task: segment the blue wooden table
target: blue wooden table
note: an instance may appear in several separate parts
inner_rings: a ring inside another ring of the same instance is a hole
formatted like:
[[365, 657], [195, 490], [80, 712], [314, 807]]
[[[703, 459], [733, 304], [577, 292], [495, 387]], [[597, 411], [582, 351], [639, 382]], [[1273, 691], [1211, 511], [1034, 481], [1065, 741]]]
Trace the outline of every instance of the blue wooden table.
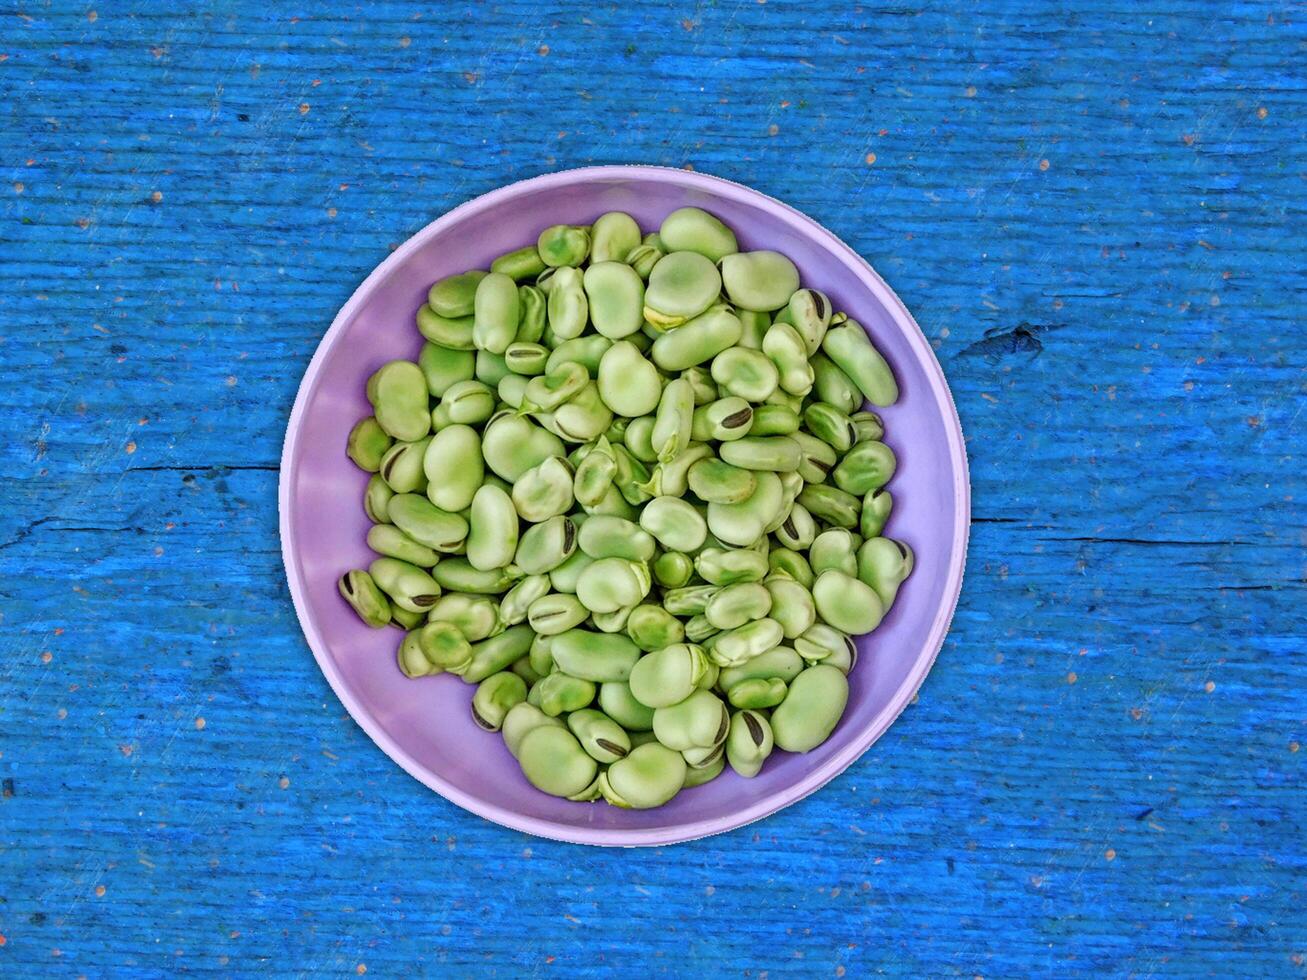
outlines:
[[[0, 24], [0, 276], [0, 976], [200, 973], [777, 976], [1092, 974], [1303, 975], [1307, 959], [1305, 466], [1307, 13], [1281, 3], [991, 3], [977, 16], [943, 3], [802, 5], [777, 0], [579, 5], [508, 0], [488, 5], [27, 2], [9, 5]], [[287, 595], [277, 540], [276, 488], [283, 427], [302, 371], [335, 310], [391, 248], [448, 208], [512, 179], [605, 161], [692, 167], [750, 184], [813, 215], [869, 258], [915, 313], [948, 374], [968, 439], [976, 511], [964, 592], [950, 637], [917, 702], [857, 765], [807, 801], [749, 828], [691, 844], [637, 853], [579, 848], [508, 832], [449, 805], [395, 767], [345, 715], [306, 649]]]

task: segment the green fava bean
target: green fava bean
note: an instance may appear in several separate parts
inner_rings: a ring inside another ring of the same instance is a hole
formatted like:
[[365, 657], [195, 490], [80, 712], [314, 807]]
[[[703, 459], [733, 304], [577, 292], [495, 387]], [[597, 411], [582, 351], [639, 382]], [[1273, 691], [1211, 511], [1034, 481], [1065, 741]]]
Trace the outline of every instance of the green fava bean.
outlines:
[[518, 289], [519, 297], [519, 320], [515, 340], [519, 343], [537, 344], [542, 340], [546, 325], [546, 313], [547, 303], [545, 295], [538, 287], [530, 285], [520, 285]]
[[557, 341], [579, 338], [584, 331], [589, 315], [589, 309], [582, 272], [577, 268], [563, 267], [557, 270], [552, 278], [546, 302], [547, 319], [548, 327]]
[[546, 267], [535, 245], [530, 245], [502, 255], [491, 262], [491, 273], [505, 275], [517, 281], [534, 280]]
[[613, 344], [612, 340], [597, 334], [590, 334], [562, 342], [555, 347], [546, 366], [546, 373], [555, 371], [563, 364], [573, 363], [580, 364], [591, 378], [597, 378], [599, 365], [603, 355]]
[[847, 414], [855, 413], [863, 401], [863, 395], [851, 379], [832, 361], [822, 353], [812, 355], [810, 361], [814, 376], [814, 395], [818, 402], [827, 404]]
[[793, 645], [797, 654], [810, 664], [829, 661], [845, 653], [851, 658], [856, 657], [856, 647], [849, 636], [832, 627], [822, 623], [817, 623], [795, 640]]
[[[551, 583], [555, 591], [575, 595], [576, 585], [580, 575], [594, 560], [582, 552], [578, 547], [559, 565], [549, 571]], [[574, 516], [572, 524], [579, 529]]]
[[573, 481], [573, 492], [575, 500], [584, 507], [597, 505], [602, 499], [612, 485], [617, 472], [617, 462], [611, 446], [605, 437], [601, 437], [595, 448], [577, 465]]
[[744, 583], [760, 582], [768, 572], [768, 558], [759, 552], [746, 549], [734, 549], [706, 548], [695, 558], [695, 568], [704, 580], [717, 586], [728, 586]]
[[763, 351], [772, 361], [778, 370], [779, 386], [783, 391], [796, 395], [806, 395], [813, 388], [814, 374], [802, 338], [792, 325], [785, 323], [774, 323], [768, 330], [763, 339]]
[[809, 549], [809, 561], [815, 575], [819, 576], [825, 571], [832, 569], [838, 570], [849, 576], [857, 576], [858, 566], [852, 534], [847, 529], [837, 528], [825, 531], [815, 537]]
[[567, 725], [588, 754], [601, 763], [613, 763], [626, 756], [631, 750], [630, 737], [618, 723], [601, 712], [593, 709], [583, 709], [568, 715]]
[[657, 262], [651, 271], [644, 297], [643, 318], [659, 328], [666, 329], [679, 326], [703, 313], [720, 295], [722, 282], [721, 275], [711, 260], [695, 252], [671, 251]]
[[578, 547], [593, 559], [612, 558], [622, 558], [634, 561], [648, 562], [654, 558], [655, 542], [653, 536], [633, 522], [620, 518], [607, 515], [593, 515], [583, 522], [578, 533]]
[[619, 260], [592, 263], [583, 274], [583, 285], [587, 299], [590, 318], [595, 330], [602, 335], [616, 340], [638, 332], [643, 324], [644, 283], [634, 269]]
[[401, 672], [407, 677], [414, 679], [439, 673], [442, 671], [428, 662], [422, 652], [417, 637], [417, 631], [410, 629], [405, 635], [397, 650], [396, 659]]
[[448, 277], [437, 282], [430, 287], [427, 300], [430, 307], [439, 315], [450, 318], [469, 316], [474, 312], [475, 295], [478, 284], [487, 274], [484, 270], [472, 270], [464, 273]]
[[837, 629], [849, 634], [863, 634], [873, 631], [884, 616], [884, 605], [875, 591], [866, 583], [839, 570], [831, 569], [819, 574], [813, 587], [813, 595], [818, 613], [824, 622]]
[[501, 601], [498, 612], [498, 624], [503, 627], [518, 625], [528, 618], [528, 609], [537, 601], [548, 596], [551, 587], [548, 575], [532, 575], [524, 578], [515, 584], [505, 595]]
[[814, 575], [807, 560], [802, 554], [787, 547], [773, 549], [768, 556], [768, 565], [772, 574], [784, 576], [792, 579], [806, 589], [810, 589], [815, 579]]
[[474, 568], [483, 571], [491, 571], [508, 565], [513, 559], [518, 543], [518, 516], [510, 496], [496, 486], [484, 485], [476, 492], [471, 505], [467, 543], [467, 559]]
[[687, 789], [706, 784], [714, 779], [724, 771], [726, 763], [724, 752], [715, 761], [703, 766], [694, 768], [688, 768], [683, 788]]
[[352, 429], [347, 440], [347, 455], [362, 470], [373, 473], [378, 472], [385, 455], [392, 445], [393, 439], [380, 425], [374, 417], [366, 417], [358, 422]]
[[719, 454], [725, 462], [738, 467], [756, 471], [790, 472], [798, 470], [801, 459], [800, 444], [790, 436], [748, 437], [724, 443], [719, 448]]
[[449, 387], [461, 381], [471, 380], [474, 376], [475, 366], [475, 355], [473, 351], [449, 349], [434, 343], [425, 343], [421, 351], [417, 363], [424, 376], [430, 395], [440, 398]]
[[476, 492], [485, 480], [480, 437], [472, 427], [462, 424], [453, 424], [437, 432], [425, 449], [423, 457], [423, 470], [427, 481], [426, 494], [431, 503], [443, 511], [456, 513], [469, 507]]
[[819, 484], [807, 484], [798, 497], [798, 501], [816, 518], [836, 526], [851, 529], [858, 525], [861, 502], [858, 497], [837, 488]]
[[621, 262], [626, 261], [628, 254], [641, 243], [641, 234], [638, 224], [630, 215], [623, 212], [608, 212], [596, 219], [591, 229], [591, 243], [590, 258], [592, 264], [607, 262]]
[[719, 387], [730, 394], [743, 398], [748, 401], [761, 403], [775, 391], [779, 382], [779, 374], [774, 364], [765, 354], [758, 350], [737, 346], [723, 351], [714, 358], [711, 367], [712, 377]]
[[867, 400], [881, 408], [894, 404], [898, 398], [898, 387], [891, 369], [860, 324], [851, 319], [840, 325], [832, 327], [826, 334], [822, 344], [823, 350], [830, 358], [854, 383]]
[[583, 365], [573, 362], [556, 365], [543, 376], [531, 378], [524, 393], [523, 411], [529, 412], [552, 411], [579, 395], [590, 382], [589, 375]]
[[529, 377], [516, 374], [510, 374], [501, 379], [496, 387], [496, 391], [500, 402], [515, 409], [520, 409], [525, 396], [525, 389], [529, 381]]
[[665, 217], [658, 233], [663, 248], [669, 251], [685, 251], [699, 253], [714, 263], [739, 250], [735, 234], [714, 215], [695, 207], [683, 207], [673, 211]]
[[445, 622], [455, 627], [467, 640], [475, 642], [488, 638], [498, 626], [498, 611], [494, 601], [484, 596], [470, 595], [458, 593], [446, 593], [431, 608], [428, 617], [430, 623]]
[[[511, 374], [504, 356], [485, 349], [478, 349], [475, 354], [476, 361], [475, 372], [475, 380], [493, 393], [500, 381]], [[485, 421], [482, 417], [474, 421]], [[493, 401], [491, 407], [493, 413], [494, 406]], [[433, 425], [435, 417], [433, 413]]]
[[389, 523], [388, 504], [394, 493], [378, 473], [370, 477], [365, 491], [364, 502], [364, 512], [370, 520], [377, 524], [384, 524]]
[[655, 265], [667, 254], [654, 245], [639, 244], [627, 254], [625, 260], [643, 281], [647, 282]]
[[564, 720], [547, 715], [537, 707], [524, 701], [513, 706], [507, 713], [502, 722], [501, 733], [506, 746], [514, 758], [518, 757], [521, 743], [529, 732], [541, 727], [566, 728]]
[[603, 401], [594, 383], [587, 383], [577, 394], [553, 411], [554, 431], [566, 440], [573, 442], [589, 442], [605, 432], [613, 420], [613, 414]]
[[693, 506], [681, 498], [668, 496], [659, 496], [650, 501], [640, 514], [640, 526], [657, 540], [665, 549], [682, 552], [692, 552], [702, 546], [706, 538], [707, 528], [705, 520]]
[[775, 516], [765, 527], [765, 532], [769, 534], [778, 530], [792, 510], [796, 503], [798, 495], [806, 484], [797, 471], [778, 473], [782, 486], [782, 503]]
[[417, 442], [409, 443], [395, 443], [382, 459], [379, 473], [394, 492], [399, 493], [420, 492], [426, 490], [427, 480], [424, 474], [423, 458], [431, 439], [428, 437]]
[[716, 585], [697, 585], [693, 586], [673, 587], [665, 592], [663, 598], [666, 610], [676, 616], [692, 616], [702, 614], [706, 608], [708, 602], [718, 589]]
[[551, 456], [565, 456], [564, 445], [558, 437], [525, 418], [504, 411], [491, 418], [482, 434], [481, 451], [486, 464], [499, 477], [513, 483], [525, 472]]
[[724, 290], [732, 304], [742, 309], [757, 311], [770, 311], [784, 307], [799, 286], [799, 273], [791, 260], [777, 252], [766, 250], [741, 252], [723, 257], [719, 262]]
[[812, 544], [818, 533], [817, 524], [805, 506], [800, 503], [795, 503], [779, 527], [774, 532], [778, 541], [785, 547], [797, 551], [807, 550]]
[[816, 604], [808, 588], [791, 578], [776, 575], [763, 583], [772, 600], [769, 615], [781, 625], [784, 639], [795, 640], [813, 626], [816, 620]]
[[655, 470], [651, 478], [638, 486], [646, 493], [640, 500], [646, 500], [651, 496], [668, 496], [679, 497], [685, 494], [688, 487], [688, 472], [696, 462], [713, 456], [711, 448], [705, 444], [692, 442], [687, 448], [672, 459], [659, 465]]
[[[542, 679], [555, 671], [555, 666], [552, 656], [552, 636], [537, 634], [533, 640], [528, 652], [528, 661], [532, 668]], [[539, 701], [538, 695], [532, 698], [538, 687], [538, 683], [528, 692], [528, 698], [531, 703], [538, 705]]]
[[573, 471], [567, 462], [559, 457], [550, 457], [524, 473], [514, 482], [511, 499], [517, 514], [526, 521], [537, 523], [567, 513], [573, 506]]
[[777, 678], [755, 678], [742, 681], [731, 688], [728, 693], [728, 701], [733, 707], [745, 709], [765, 709], [772, 708], [781, 703], [786, 697], [787, 689], [785, 682]]
[[887, 444], [877, 441], [859, 442], [849, 450], [833, 471], [833, 478], [841, 490], [861, 496], [888, 483], [896, 470], [896, 456]]
[[397, 494], [388, 501], [387, 511], [392, 523], [418, 543], [441, 552], [448, 552], [457, 549], [468, 536], [468, 524], [461, 516], [436, 507], [425, 497], [415, 494]]
[[694, 565], [690, 558], [682, 553], [669, 551], [657, 557], [653, 566], [654, 580], [662, 587], [666, 589], [677, 589], [686, 585], [694, 571]]
[[860, 580], [872, 588], [880, 599], [886, 611], [892, 606], [901, 583], [909, 577], [914, 567], [914, 554], [908, 546], [900, 542], [885, 537], [871, 537], [859, 549], [857, 555], [857, 574]]
[[657, 708], [654, 713], [653, 729], [661, 745], [678, 752], [699, 748], [709, 748], [719, 745], [726, 736], [729, 723], [729, 713], [722, 701], [707, 690], [697, 689], [682, 701], [670, 706]]
[[445, 558], [431, 570], [431, 575], [444, 590], [482, 595], [497, 595], [507, 592], [522, 575], [512, 567], [487, 570], [476, 569], [465, 557]]
[[596, 682], [628, 681], [632, 670], [642, 654], [638, 646], [626, 636], [613, 633], [598, 633], [580, 629], [572, 629], [555, 636], [551, 644], [551, 652], [558, 669], [573, 677]]
[[624, 437], [624, 444], [629, 453], [635, 458], [645, 462], [656, 462], [658, 457], [652, 446], [652, 435], [654, 420], [652, 414], [641, 417], [631, 419], [626, 429]]
[[600, 709], [629, 732], [651, 732], [653, 720], [653, 709], [644, 705], [634, 698], [627, 683], [623, 682], [605, 682], [599, 687], [598, 702]]
[[763, 585], [755, 583], [738, 583], [721, 588], [708, 603], [703, 616], [717, 630], [733, 630], [755, 620], [759, 620], [768, 615], [772, 605], [772, 595]]
[[367, 384], [368, 397], [373, 406], [376, 423], [388, 434], [401, 442], [415, 442], [426, 436], [430, 430], [430, 417], [428, 409], [428, 391], [425, 376], [416, 363], [396, 359], [384, 365], [373, 374]]
[[765, 312], [744, 310], [737, 310], [737, 316], [740, 320], [742, 325], [742, 333], [739, 342], [739, 346], [755, 350], [761, 350], [763, 338], [771, 323], [771, 317]]
[[838, 460], [838, 456], [834, 449], [826, 443], [805, 431], [798, 431], [789, 436], [799, 444], [800, 452], [800, 464], [797, 472], [807, 483], [816, 484], [824, 483], [834, 468]]
[[735, 713], [731, 720], [725, 748], [726, 758], [734, 771], [745, 778], [756, 776], [773, 750], [775, 743], [771, 725], [765, 716], [754, 710], [744, 709]]
[[733, 395], [696, 408], [692, 416], [691, 437], [694, 441], [706, 442], [711, 440], [728, 441], [744, 437], [750, 430], [753, 418], [753, 408], [742, 398]]
[[710, 767], [722, 759], [724, 755], [725, 746], [724, 742], [712, 747], [698, 747], [684, 751], [681, 754], [690, 770]]
[[655, 364], [665, 372], [678, 372], [709, 361], [738, 342], [742, 333], [740, 321], [728, 304], [716, 304], [679, 326], [661, 335], [654, 341], [650, 353]]
[[846, 453], [857, 440], [857, 433], [850, 417], [833, 406], [823, 402], [814, 402], [804, 410], [804, 423], [808, 431], [828, 444], [839, 453]]
[[784, 502], [784, 491], [780, 480], [776, 473], [761, 471], [756, 474], [757, 485], [754, 493], [744, 502], [733, 504], [709, 503], [707, 517], [708, 529], [723, 543], [740, 547], [752, 545], [764, 532], [768, 524], [779, 514]]
[[373, 582], [401, 608], [410, 612], [426, 613], [440, 596], [440, 587], [428, 573], [417, 566], [394, 558], [382, 557], [373, 561], [367, 570]]
[[665, 462], [670, 460], [687, 448], [690, 442], [694, 405], [692, 388], [683, 378], [670, 382], [662, 391], [651, 435], [653, 449], [657, 452], [659, 460]]
[[545, 229], [538, 238], [536, 248], [543, 262], [549, 267], [573, 267], [580, 266], [590, 252], [590, 232], [582, 227], [559, 224]]
[[596, 692], [596, 686], [593, 682], [571, 676], [560, 670], [556, 670], [538, 682], [535, 690], [539, 691], [539, 707], [548, 715], [555, 716], [584, 708], [593, 703]]
[[718, 634], [705, 643], [705, 650], [712, 661], [723, 668], [737, 666], [779, 645], [784, 636], [782, 627], [775, 619], [761, 618], [729, 631]]
[[711, 638], [721, 631], [711, 624], [703, 613], [692, 617], [686, 621], [685, 626], [686, 639], [692, 643], [703, 643]]
[[489, 419], [494, 412], [496, 403], [495, 391], [486, 383], [474, 380], [457, 383], [449, 388], [442, 397], [440, 405], [445, 411], [450, 422], [454, 424], [479, 424]]
[[807, 752], [826, 741], [842, 717], [848, 698], [848, 683], [844, 674], [834, 666], [819, 664], [805, 670], [790, 683], [785, 701], [773, 711], [770, 722], [776, 747], [791, 752]]
[[[613, 484], [628, 504], [637, 505], [645, 502], [651, 498], [650, 475], [647, 466], [635, 457], [624, 445], [612, 445], [616, 468]], [[639, 515], [633, 513], [629, 516], [633, 519]]]
[[828, 297], [820, 291], [812, 289], [799, 289], [789, 299], [786, 309], [789, 321], [794, 326], [804, 341], [809, 358], [818, 351], [831, 322], [832, 308]]
[[537, 599], [528, 608], [528, 623], [537, 634], [552, 636], [560, 634], [581, 624], [589, 616], [589, 612], [574, 595], [564, 594], [550, 594]]
[[527, 653], [535, 636], [528, 626], [520, 625], [511, 627], [472, 646], [472, 657], [467, 667], [461, 673], [463, 680], [469, 683], [478, 683], [493, 674], [507, 669], [514, 662]]
[[719, 392], [711, 374], [711, 369], [700, 366], [693, 366], [681, 372], [680, 377], [690, 383], [694, 396], [695, 408], [718, 400]]
[[502, 355], [516, 337], [520, 314], [519, 294], [517, 285], [511, 277], [502, 273], [491, 272], [479, 281], [475, 294], [473, 340], [477, 348]]
[[453, 318], [442, 316], [425, 304], [419, 308], [416, 317], [416, 325], [420, 334], [428, 341], [446, 348], [464, 352], [472, 352], [476, 348], [473, 337], [474, 317], [470, 315]]
[[647, 565], [643, 562], [617, 558], [603, 558], [596, 561], [584, 569], [577, 581], [577, 598], [593, 613], [610, 613], [622, 608], [638, 604], [648, 593], [652, 584]]
[[787, 684], [805, 668], [805, 663], [791, 647], [778, 646], [753, 658], [738, 666], [721, 669], [718, 681], [719, 688], [728, 693], [739, 683], [753, 679], [767, 679], [776, 678]]
[[513, 562], [526, 574], [541, 574], [552, 570], [562, 564], [575, 550], [577, 531], [575, 525], [567, 516], [557, 516], [532, 526], [521, 535]]
[[881, 535], [889, 518], [892, 508], [892, 496], [888, 490], [882, 487], [871, 491], [864, 497], [860, 521], [860, 531], [864, 538], [870, 539]]
[[416, 631], [418, 645], [424, 657], [431, 666], [433, 672], [446, 671], [454, 671], [460, 673], [466, 670], [472, 659], [472, 648], [467, 639], [457, 627], [448, 622], [433, 622], [425, 625]]
[[663, 805], [673, 798], [686, 782], [687, 766], [681, 755], [654, 741], [633, 747], [624, 758], [611, 764], [598, 778], [600, 794], [612, 805], [628, 809], [647, 809]]
[[513, 374], [531, 377], [543, 374], [550, 353], [548, 349], [537, 343], [516, 342], [509, 345], [504, 354], [505, 364]]
[[341, 595], [351, 606], [366, 625], [373, 628], [381, 628], [389, 624], [391, 617], [391, 607], [386, 597], [367, 571], [353, 570], [343, 575], [338, 582], [338, 589]]
[[631, 671], [629, 683], [632, 696], [642, 704], [654, 709], [670, 707], [683, 701], [696, 691], [710, 686], [717, 676], [716, 668], [706, 657], [702, 648], [694, 644], [675, 643], [649, 653], [638, 660]]
[[383, 556], [398, 559], [423, 568], [429, 568], [435, 565], [439, 559], [439, 555], [432, 549], [413, 540], [393, 525], [385, 524], [377, 524], [370, 529], [367, 536], [368, 546]]
[[715, 458], [705, 458], [695, 462], [688, 470], [688, 488], [705, 503], [740, 503], [748, 499], [757, 488], [757, 479], [752, 471], [734, 466]]
[[598, 771], [598, 764], [583, 748], [574, 735], [564, 727], [542, 725], [527, 731], [518, 744], [517, 757], [523, 773], [531, 784], [541, 791], [560, 797], [569, 797], [585, 790], [594, 779]]
[[610, 486], [605, 495], [598, 504], [585, 507], [585, 513], [589, 515], [606, 515], [620, 517], [624, 519], [631, 520], [638, 518], [638, 509], [627, 501], [616, 486]]
[[524, 703], [527, 695], [527, 687], [525, 681], [515, 673], [504, 671], [489, 676], [479, 684], [472, 698], [471, 711], [474, 722], [485, 731], [499, 731], [508, 713], [517, 704]]
[[611, 346], [603, 355], [599, 363], [597, 380], [599, 393], [606, 405], [617, 415], [633, 418], [648, 415], [658, 406], [662, 395], [662, 384], [656, 368], [646, 360], [637, 347], [628, 341], [619, 341]]
[[641, 650], [648, 651], [658, 650], [681, 642], [684, 638], [684, 628], [680, 621], [660, 606], [647, 604], [642, 604], [633, 609], [628, 617], [625, 629], [629, 637]]
[[854, 442], [873, 441], [881, 441], [885, 432], [883, 421], [878, 414], [868, 411], [859, 411], [852, 414], [850, 418], [855, 430]]

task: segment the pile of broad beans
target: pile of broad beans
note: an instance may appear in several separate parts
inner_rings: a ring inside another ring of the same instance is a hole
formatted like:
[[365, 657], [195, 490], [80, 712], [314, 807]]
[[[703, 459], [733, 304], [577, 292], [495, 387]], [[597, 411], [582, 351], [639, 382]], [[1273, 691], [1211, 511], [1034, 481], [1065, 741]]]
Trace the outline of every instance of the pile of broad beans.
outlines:
[[862, 405], [891, 405], [899, 396], [894, 376], [862, 327], [801, 281], [794, 263], [775, 250], [740, 251], [733, 231], [702, 209], [683, 207], [648, 235], [626, 213], [608, 212], [588, 226], [557, 225], [492, 264], [435, 282], [415, 321], [426, 342], [417, 360], [384, 363], [366, 383], [373, 412], [348, 434], [348, 456], [371, 475], [364, 498], [375, 562], [341, 576], [338, 590], [367, 625], [402, 629], [397, 666], [411, 678], [450, 673], [475, 686], [470, 709], [478, 726], [501, 734], [529, 782], [554, 796], [648, 809], [731, 768], [744, 777], [756, 775], [774, 749], [804, 753], [827, 740], [845, 709], [856, 649], [851, 637], [876, 629], [914, 565], [909, 547], [883, 535], [893, 502], [886, 487], [897, 465], [878, 416]]

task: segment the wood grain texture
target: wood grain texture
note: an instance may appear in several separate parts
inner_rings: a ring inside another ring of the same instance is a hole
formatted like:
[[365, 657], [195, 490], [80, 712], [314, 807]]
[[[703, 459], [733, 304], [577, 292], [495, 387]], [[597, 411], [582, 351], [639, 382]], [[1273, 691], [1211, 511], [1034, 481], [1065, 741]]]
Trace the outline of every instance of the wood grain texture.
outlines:
[[[1303, 9], [1282, 3], [990, 3], [976, 16], [941, 2], [822, 7], [769, 0], [577, 6], [522, 0], [470, 5], [76, 4], [37, 1], [6, 10], [0, 30], [0, 378], [0, 974], [12, 976], [203, 973], [767, 976], [1114, 974], [1303, 975], [1307, 944], [1304, 790], [1307, 494], [1303, 455], [1307, 90]], [[390, 763], [343, 713], [303, 643], [283, 581], [276, 527], [276, 464], [297, 382], [332, 315], [387, 251], [446, 209], [515, 178], [611, 161], [688, 166], [748, 183], [813, 215], [871, 260], [912, 309], [945, 366], [969, 442], [976, 517], [962, 602], [946, 647], [915, 704], [859, 763], [817, 795], [757, 825], [703, 842], [636, 853], [580, 849], [505, 831], [448, 805]]]

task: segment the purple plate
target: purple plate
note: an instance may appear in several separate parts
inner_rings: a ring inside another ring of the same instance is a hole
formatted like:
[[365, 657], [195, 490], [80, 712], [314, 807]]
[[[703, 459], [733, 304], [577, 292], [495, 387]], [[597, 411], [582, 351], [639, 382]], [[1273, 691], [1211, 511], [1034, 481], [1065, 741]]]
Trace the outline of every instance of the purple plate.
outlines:
[[[694, 839], [746, 825], [812, 793], [855, 761], [893, 722], [923, 682], [943, 642], [960, 591], [969, 523], [969, 483], [960, 425], [940, 365], [907, 309], [870, 266], [839, 239], [806, 216], [752, 189], [707, 175], [657, 167], [611, 166], [565, 171], [515, 183], [463, 204], [418, 232], [372, 272], [336, 316], [308, 367], [290, 417], [282, 461], [279, 494], [282, 550], [296, 612], [318, 664], [352, 717], [396, 763], [446, 799], [491, 821], [545, 838], [599, 845], [661, 845]], [[482, 732], [469, 717], [470, 687], [450, 675], [408, 680], [395, 665], [400, 631], [367, 629], [337, 594], [336, 580], [343, 571], [370, 563], [362, 500], [367, 477], [345, 457], [345, 437], [357, 419], [371, 412], [363, 391], [369, 373], [391, 358], [416, 358], [422, 342], [413, 319], [432, 282], [522, 246], [551, 223], [589, 223], [606, 210], [627, 211], [646, 229], [655, 229], [669, 211], [691, 204], [713, 212], [737, 232], [742, 248], [781, 250], [797, 264], [805, 284], [819, 289], [868, 329], [894, 369], [902, 392], [899, 403], [881, 413], [900, 465], [890, 487], [896, 501], [887, 533], [912, 545], [917, 565], [880, 628], [860, 643], [847, 711], [829, 741], [804, 756], [776, 752], [753, 780], [727, 772], [709, 784], [684, 791], [665, 807], [642, 811], [554, 799], [529, 786], [497, 733]]]

